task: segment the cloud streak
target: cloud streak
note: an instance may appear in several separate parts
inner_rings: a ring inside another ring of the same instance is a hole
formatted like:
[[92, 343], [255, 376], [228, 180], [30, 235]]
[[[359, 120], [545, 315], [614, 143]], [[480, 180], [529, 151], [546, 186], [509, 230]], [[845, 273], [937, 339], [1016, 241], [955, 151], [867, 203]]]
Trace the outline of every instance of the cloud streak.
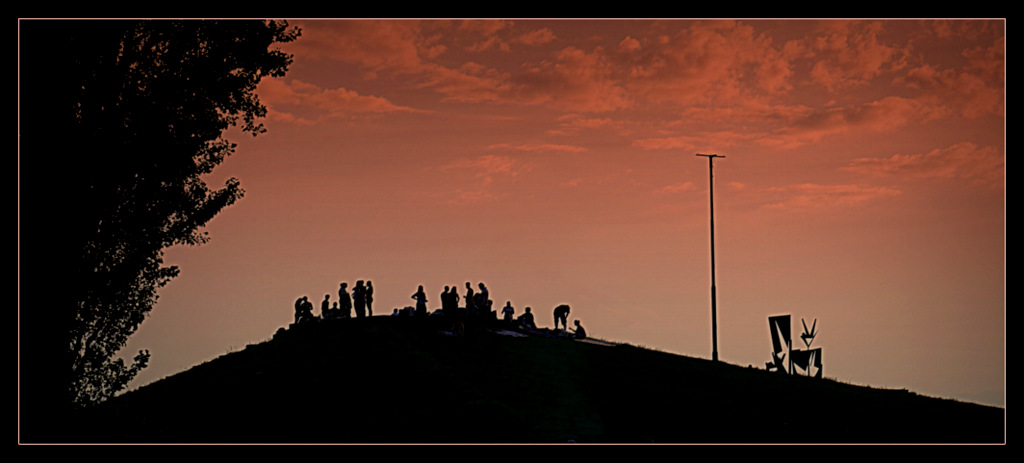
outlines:
[[793, 211], [819, 211], [840, 208], [846, 208], [858, 206], [868, 202], [900, 195], [901, 191], [887, 187], [866, 186], [858, 185], [836, 185], [801, 184], [782, 187], [773, 187], [765, 189], [766, 193], [781, 195], [784, 199], [763, 206], [769, 209]]
[[394, 113], [428, 114], [428, 111], [397, 105], [381, 97], [362, 95], [356, 92], [342, 88], [328, 89], [297, 80], [287, 82], [276, 79], [269, 79], [260, 84], [260, 94], [272, 113], [271, 117], [278, 120], [287, 120], [302, 124], [311, 124], [325, 120]]
[[938, 149], [922, 154], [903, 155], [899, 154], [884, 158], [857, 158], [842, 169], [847, 171], [876, 177], [891, 178], [958, 179], [971, 179], [988, 185], [1001, 186], [1005, 174], [1002, 154], [994, 147], [979, 147], [967, 141], [942, 149]]

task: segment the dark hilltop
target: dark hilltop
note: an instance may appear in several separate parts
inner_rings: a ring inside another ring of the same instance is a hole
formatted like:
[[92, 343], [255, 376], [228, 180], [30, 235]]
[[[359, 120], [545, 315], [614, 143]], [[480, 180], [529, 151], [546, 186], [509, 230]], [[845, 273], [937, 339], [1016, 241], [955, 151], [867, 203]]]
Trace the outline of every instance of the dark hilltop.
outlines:
[[147, 443], [853, 443], [1005, 443], [1005, 409], [923, 396], [904, 390], [879, 389], [670, 354], [624, 344], [567, 338], [547, 329], [524, 331], [494, 322], [468, 326], [458, 337], [438, 318], [377, 316], [294, 325], [281, 329], [271, 338], [111, 399], [81, 416], [73, 430], [56, 426], [42, 435], [21, 435], [26, 442]]

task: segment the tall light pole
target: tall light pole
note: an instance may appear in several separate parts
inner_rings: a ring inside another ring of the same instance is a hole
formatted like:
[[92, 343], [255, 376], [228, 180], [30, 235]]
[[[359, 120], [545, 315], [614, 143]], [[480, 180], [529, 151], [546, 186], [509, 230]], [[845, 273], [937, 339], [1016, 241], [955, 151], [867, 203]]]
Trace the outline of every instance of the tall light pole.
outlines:
[[713, 158], [725, 158], [716, 154], [698, 154], [695, 156], [703, 156], [709, 158], [709, 185], [710, 207], [710, 239], [711, 261], [711, 306], [712, 328], [712, 339], [713, 343], [712, 360], [718, 362], [717, 333], [717, 307], [715, 277], [714, 238], [715, 240], [714, 223], [713, 188]]

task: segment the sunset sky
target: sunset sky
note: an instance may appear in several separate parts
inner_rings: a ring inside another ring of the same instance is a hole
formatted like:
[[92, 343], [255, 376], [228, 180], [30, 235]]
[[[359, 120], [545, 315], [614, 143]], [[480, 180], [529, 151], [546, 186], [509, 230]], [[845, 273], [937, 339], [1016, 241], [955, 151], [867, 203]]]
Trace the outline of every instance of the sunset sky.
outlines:
[[168, 250], [165, 262], [179, 266], [182, 274], [163, 289], [152, 313], [126, 347], [127, 354], [149, 348], [151, 364], [131, 386], [136, 387], [265, 340], [292, 321], [294, 300], [306, 294], [316, 306], [342, 282], [373, 281], [376, 315], [413, 304], [410, 295], [423, 284], [434, 309], [445, 286], [486, 283], [496, 305], [531, 306], [541, 327], [552, 327], [552, 309], [563, 302], [594, 337], [711, 359], [708, 161], [696, 153], [716, 153], [714, 195], [719, 360], [760, 369], [772, 358], [768, 316], [792, 314], [795, 347], [802, 347], [800, 320], [816, 321], [825, 377], [842, 381], [1003, 406], [1005, 393], [1005, 21], [671, 20], [336, 20], [289, 22], [303, 29], [300, 39], [281, 48], [295, 56], [286, 77], [264, 81], [257, 92], [268, 109], [267, 133], [257, 137], [228, 132], [239, 149], [206, 179], [214, 187], [236, 176], [247, 194], [208, 224], [209, 244]]

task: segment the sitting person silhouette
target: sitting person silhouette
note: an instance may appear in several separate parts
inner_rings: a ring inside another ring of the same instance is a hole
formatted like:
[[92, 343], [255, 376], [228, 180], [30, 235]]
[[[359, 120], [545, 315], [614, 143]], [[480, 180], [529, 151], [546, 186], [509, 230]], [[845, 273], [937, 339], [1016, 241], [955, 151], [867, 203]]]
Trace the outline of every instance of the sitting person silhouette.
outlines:
[[518, 317], [519, 327], [526, 329], [536, 329], [533, 315], [530, 307], [527, 307], [524, 309], [525, 313]]
[[579, 320], [574, 320], [575, 329], [574, 332], [574, 339], [586, 339], [587, 335], [585, 330], [581, 324]]

